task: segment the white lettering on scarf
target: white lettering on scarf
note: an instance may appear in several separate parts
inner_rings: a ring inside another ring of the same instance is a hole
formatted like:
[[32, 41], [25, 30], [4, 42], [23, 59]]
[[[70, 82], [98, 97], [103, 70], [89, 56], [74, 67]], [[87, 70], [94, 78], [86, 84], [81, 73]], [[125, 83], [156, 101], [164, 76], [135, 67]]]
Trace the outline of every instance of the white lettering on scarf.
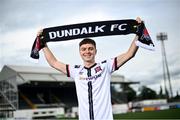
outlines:
[[72, 36], [80, 35], [87, 34], [96, 33], [100, 32], [104, 32], [103, 28], [107, 25], [103, 25], [101, 26], [95, 26], [94, 28], [92, 27], [84, 27], [80, 29], [81, 28], [67, 29], [69, 30], [65, 29], [67, 30], [55, 31], [49, 32], [49, 37], [50, 39], [54, 39], [58, 37], [58, 38]]

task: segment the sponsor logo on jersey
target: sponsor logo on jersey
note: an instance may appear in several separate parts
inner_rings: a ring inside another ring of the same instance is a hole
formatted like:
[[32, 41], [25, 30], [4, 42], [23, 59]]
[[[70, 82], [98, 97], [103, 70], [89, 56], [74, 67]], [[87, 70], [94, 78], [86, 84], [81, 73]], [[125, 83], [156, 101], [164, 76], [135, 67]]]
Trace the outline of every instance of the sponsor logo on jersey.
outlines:
[[79, 80], [84, 80], [89, 81], [96, 80], [100, 77], [101, 77], [104, 71], [104, 70], [98, 68], [98, 70], [102, 71], [98, 74], [96, 74], [94, 75], [89, 77], [85, 76], [84, 76], [81, 74], [79, 78]]

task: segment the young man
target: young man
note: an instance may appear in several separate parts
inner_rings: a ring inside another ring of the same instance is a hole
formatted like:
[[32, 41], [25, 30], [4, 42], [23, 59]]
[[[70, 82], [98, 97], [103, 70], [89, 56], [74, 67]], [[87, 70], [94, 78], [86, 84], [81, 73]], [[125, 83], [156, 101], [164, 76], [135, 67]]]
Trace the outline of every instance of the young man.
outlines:
[[[138, 48], [135, 43], [136, 40], [138, 40], [138, 36], [136, 35], [127, 52], [121, 54], [114, 58], [105, 60], [99, 63], [96, 63], [95, 58], [97, 52], [96, 48], [96, 44], [94, 40], [87, 38], [83, 40], [79, 43], [79, 52], [81, 57], [83, 61], [83, 65], [69, 65], [57, 60], [50, 50], [46, 44], [44, 48], [43, 47], [43, 51], [47, 61], [49, 65], [68, 76], [73, 78], [75, 82], [78, 101], [79, 111], [79, 119], [84, 120], [95, 120], [93, 119], [102, 120], [111, 120], [113, 119], [112, 110], [111, 99], [110, 84], [111, 74], [129, 60], [133, 57], [134, 57], [138, 49]], [[137, 17], [137, 22], [141, 24], [141, 19]], [[40, 35], [42, 31], [39, 31], [38, 36]]]

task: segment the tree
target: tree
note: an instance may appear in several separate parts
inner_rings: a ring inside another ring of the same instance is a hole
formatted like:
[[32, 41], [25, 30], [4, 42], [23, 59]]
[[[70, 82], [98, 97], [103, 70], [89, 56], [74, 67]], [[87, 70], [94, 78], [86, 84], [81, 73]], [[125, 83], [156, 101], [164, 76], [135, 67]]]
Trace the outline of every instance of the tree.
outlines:
[[112, 96], [111, 94], [112, 100], [112, 102], [115, 103], [126, 103], [132, 101], [136, 99], [136, 91], [132, 88], [128, 85], [130, 84], [121, 84], [120, 89], [120, 91], [115, 89], [115, 87], [113, 86], [111, 86], [111, 90]]
[[134, 101], [132, 100], [136, 99], [136, 91], [128, 85], [127, 86], [123, 88], [123, 90], [125, 93], [127, 97], [127, 102]]
[[163, 95], [162, 85], [161, 87], [160, 85], [159, 97], [161, 98]]
[[[165, 98], [168, 98], [166, 97], [166, 93], [165, 94], [163, 94], [163, 89], [162, 89], [162, 86], [160, 86], [160, 90], [158, 96], [159, 99], [165, 99]], [[165, 92], [166, 92], [166, 91]]]
[[152, 99], [156, 99], [157, 97], [157, 95], [155, 91], [145, 86], [142, 86], [140, 90], [139, 99], [141, 100]]
[[177, 95], [173, 97], [172, 100], [173, 101], [179, 102], [180, 100], [180, 96], [177, 90], [176, 94]]

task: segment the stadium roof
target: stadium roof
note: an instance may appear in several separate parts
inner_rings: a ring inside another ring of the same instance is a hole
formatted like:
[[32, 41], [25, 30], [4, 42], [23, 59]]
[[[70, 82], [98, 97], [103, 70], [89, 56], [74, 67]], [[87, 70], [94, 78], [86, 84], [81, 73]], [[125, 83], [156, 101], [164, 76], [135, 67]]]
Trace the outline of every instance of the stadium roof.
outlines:
[[[0, 73], [0, 82], [1, 80], [12, 79], [16, 79], [17, 84], [19, 85], [32, 82], [75, 82], [70, 78], [69, 78], [65, 75], [52, 68], [48, 67], [44, 67], [26, 66], [21, 66], [9, 65], [5, 65], [2, 69]], [[116, 83], [122, 83], [133, 84], [137, 84], [140, 82], [136, 82], [126, 81], [125, 80], [124, 76], [118, 75], [112, 75], [112, 79], [111, 82]]]

